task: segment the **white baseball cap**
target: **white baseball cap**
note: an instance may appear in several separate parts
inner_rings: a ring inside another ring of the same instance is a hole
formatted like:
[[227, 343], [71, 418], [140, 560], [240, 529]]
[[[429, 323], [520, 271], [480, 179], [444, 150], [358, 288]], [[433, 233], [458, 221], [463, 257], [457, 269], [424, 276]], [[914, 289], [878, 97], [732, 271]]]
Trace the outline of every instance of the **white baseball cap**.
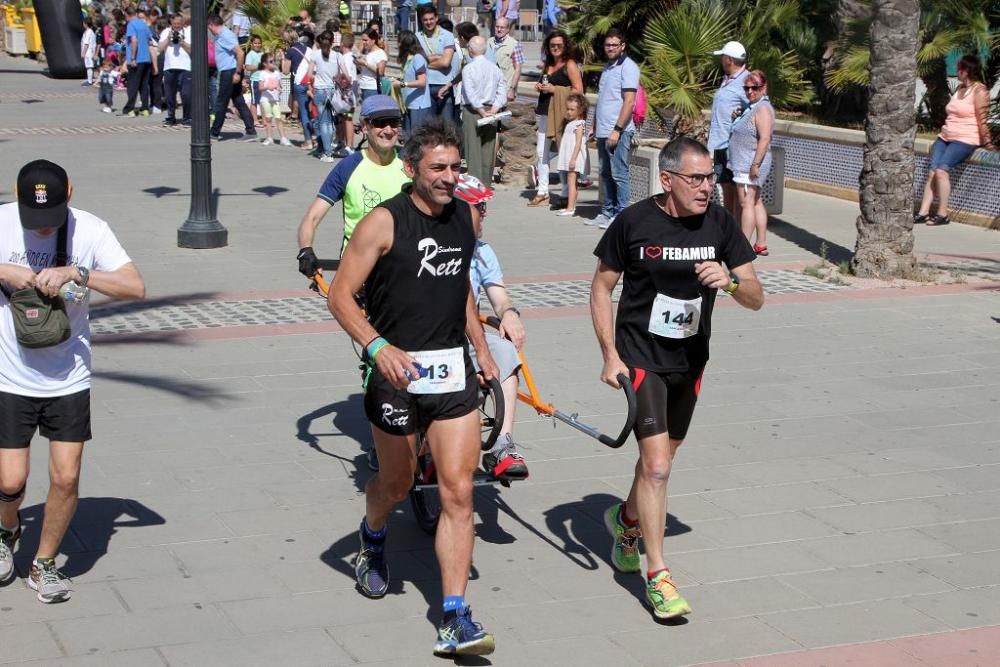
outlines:
[[725, 55], [738, 60], [746, 60], [746, 49], [740, 42], [734, 41], [730, 41], [725, 44], [721, 50], [714, 51], [712, 55]]

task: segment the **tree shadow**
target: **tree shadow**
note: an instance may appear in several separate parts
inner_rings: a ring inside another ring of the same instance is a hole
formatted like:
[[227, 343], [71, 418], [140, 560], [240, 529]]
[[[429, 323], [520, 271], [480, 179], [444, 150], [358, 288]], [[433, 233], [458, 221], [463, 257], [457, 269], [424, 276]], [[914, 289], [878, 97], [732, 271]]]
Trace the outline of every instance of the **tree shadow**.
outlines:
[[[144, 527], [162, 525], [167, 522], [161, 515], [135, 500], [107, 497], [85, 497], [80, 499], [69, 529], [59, 550], [67, 556], [66, 564], [59, 569], [68, 577], [80, 576], [89, 572], [100, 558], [106, 555], [112, 538], [120, 528]], [[19, 572], [27, 574], [38, 547], [44, 511], [44, 504], [37, 504], [21, 510], [20, 515], [24, 531], [15, 559]]]
[[92, 376], [100, 378], [150, 388], [184, 397], [194, 401], [202, 401], [217, 407], [234, 399], [230, 396], [224, 394], [219, 387], [208, 383], [198, 382], [191, 382], [181, 379], [116, 371], [93, 371]]
[[852, 250], [823, 238], [807, 230], [776, 217], [769, 217], [767, 230], [820, 258], [825, 254], [825, 258], [834, 264], [838, 264], [843, 261], [850, 261], [854, 254]]
[[[370, 426], [364, 411], [363, 402], [364, 393], [355, 393], [343, 400], [322, 406], [300, 417], [296, 422], [296, 438], [317, 452], [339, 460], [354, 467], [349, 473], [359, 491], [363, 491], [368, 481], [374, 473], [367, 468], [367, 452], [373, 445]], [[321, 443], [321, 438], [336, 438], [359, 444], [362, 450], [352, 456], [339, 453], [332, 448], [338, 443]], [[312, 427], [314, 422], [331, 415], [332, 430], [328, 432], [313, 432]]]

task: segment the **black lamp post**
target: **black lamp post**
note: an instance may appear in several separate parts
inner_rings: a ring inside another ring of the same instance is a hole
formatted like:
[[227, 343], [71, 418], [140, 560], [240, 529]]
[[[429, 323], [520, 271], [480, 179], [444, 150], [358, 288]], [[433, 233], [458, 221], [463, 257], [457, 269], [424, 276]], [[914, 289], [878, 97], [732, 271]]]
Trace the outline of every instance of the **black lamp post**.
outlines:
[[211, 142], [209, 132], [208, 66], [207, 58], [208, 37], [206, 0], [193, 0], [191, 7], [192, 54], [192, 98], [191, 165], [192, 192], [189, 215], [177, 233], [177, 247], [200, 249], [226, 247], [228, 239], [228, 230], [216, 219], [211, 202], [212, 183], [211, 162]]

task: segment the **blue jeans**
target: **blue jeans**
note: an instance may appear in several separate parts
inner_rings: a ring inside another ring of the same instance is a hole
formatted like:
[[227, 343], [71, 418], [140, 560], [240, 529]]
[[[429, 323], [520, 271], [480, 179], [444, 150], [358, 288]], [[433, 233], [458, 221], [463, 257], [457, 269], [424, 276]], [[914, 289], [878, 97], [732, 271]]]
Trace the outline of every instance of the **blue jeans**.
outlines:
[[208, 88], [209, 92], [209, 101], [210, 113], [214, 113], [214, 106], [218, 93], [218, 71], [214, 68], [209, 68]]
[[410, 109], [407, 110], [403, 120], [403, 134], [404, 140], [409, 138], [413, 131], [429, 118], [432, 114], [430, 108], [416, 109]]
[[932, 147], [931, 159], [929, 169], [934, 170], [936, 169], [948, 172], [963, 162], [977, 150], [978, 146], [956, 141], [946, 141], [938, 137]]
[[410, 18], [411, 8], [407, 6], [405, 7], [399, 7], [397, 14], [397, 36], [400, 31], [406, 30], [410, 30]]
[[328, 102], [335, 90], [331, 88], [318, 88], [314, 90], [314, 102], [319, 110], [318, 127], [318, 132], [320, 144], [320, 149], [324, 155], [331, 155], [333, 150], [334, 119], [332, 106]]
[[179, 91], [181, 97], [182, 105], [182, 120], [191, 121], [191, 74], [188, 70], [171, 69], [163, 72], [163, 80], [166, 97], [166, 119], [175, 119], [176, 97]]
[[604, 193], [604, 199], [601, 213], [610, 218], [614, 217], [629, 205], [630, 196], [629, 173], [629, 161], [631, 149], [632, 132], [625, 131], [620, 134], [620, 138], [613, 152], [608, 152], [607, 138], [597, 138], [597, 145], [600, 164], [600, 178]]
[[309, 113], [309, 99], [307, 93], [309, 87], [302, 85], [292, 83], [292, 94], [298, 103], [299, 119], [303, 129], [304, 141], [309, 143], [312, 139], [312, 132]]
[[379, 95], [380, 91], [376, 89], [375, 90], [369, 89], [361, 89], [360, 92], [362, 102], [372, 96]]
[[438, 93], [444, 86], [441, 84], [429, 85], [428, 86], [430, 91], [432, 115], [437, 115], [442, 116], [454, 122], [455, 118], [454, 89], [450, 87], [447, 93], [442, 99], [438, 97]]

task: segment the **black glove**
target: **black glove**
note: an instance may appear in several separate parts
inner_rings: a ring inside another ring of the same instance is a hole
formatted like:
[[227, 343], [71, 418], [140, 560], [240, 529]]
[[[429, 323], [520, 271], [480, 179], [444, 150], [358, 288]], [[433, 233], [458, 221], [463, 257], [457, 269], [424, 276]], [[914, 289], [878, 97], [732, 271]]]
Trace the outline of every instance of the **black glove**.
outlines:
[[312, 278], [319, 269], [318, 259], [311, 247], [305, 247], [300, 250], [297, 256], [299, 264], [298, 271], [308, 278]]

